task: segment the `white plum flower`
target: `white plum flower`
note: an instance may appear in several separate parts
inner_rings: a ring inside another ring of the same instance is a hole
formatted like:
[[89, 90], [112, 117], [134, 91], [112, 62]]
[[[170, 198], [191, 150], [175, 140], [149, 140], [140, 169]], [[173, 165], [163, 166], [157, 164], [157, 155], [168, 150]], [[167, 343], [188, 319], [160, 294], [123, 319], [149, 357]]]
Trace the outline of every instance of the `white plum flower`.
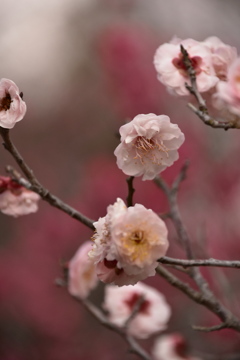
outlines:
[[186, 49], [196, 74], [196, 79], [199, 92], [205, 92], [214, 87], [219, 80], [215, 73], [215, 71], [212, 62], [212, 55], [210, 49], [206, 44], [190, 39], [181, 40], [181, 39], [174, 38], [171, 42], [162, 44], [156, 51], [154, 58], [154, 64], [157, 72], [158, 78], [173, 94], [180, 95], [189, 95], [189, 91], [186, 89], [185, 82], [190, 85], [190, 81], [180, 48], [180, 44]]
[[110, 205], [107, 210], [107, 215], [94, 223], [96, 231], [93, 237], [94, 242], [93, 247], [89, 254], [96, 265], [96, 269], [97, 275], [101, 281], [108, 283], [113, 283], [120, 286], [125, 285], [132, 285], [141, 280], [145, 279], [146, 277], [155, 275], [155, 270], [158, 264], [157, 260], [165, 255], [169, 245], [167, 237], [168, 233], [165, 223], [151, 210], [139, 204], [128, 208], [121, 199], [117, 199], [114, 205]]
[[142, 180], [151, 180], [157, 175], [175, 162], [179, 157], [177, 149], [181, 146], [185, 139], [184, 135], [176, 124], [171, 124], [169, 117], [165, 115], [145, 114], [139, 114], [132, 121], [120, 127], [121, 142], [115, 150], [114, 153], [117, 158], [117, 165], [126, 175], [135, 176], [143, 176]]
[[136, 315], [130, 322], [127, 330], [129, 334], [137, 338], [147, 338], [155, 333], [166, 329], [168, 320], [169, 320], [171, 313], [170, 307], [161, 293], [155, 289], [140, 282], [133, 286], [128, 286], [118, 287], [111, 285], [107, 285], [105, 288], [105, 295], [103, 307], [108, 313], [109, 320], [120, 327], [124, 326], [126, 322], [139, 302], [142, 302]]
[[25, 115], [26, 111], [26, 103], [22, 99], [20, 95], [19, 90], [16, 84], [12, 81], [8, 79], [2, 78], [0, 81], [0, 127], [4, 128], [9, 129], [13, 128], [16, 122], [22, 120]]
[[92, 260], [88, 256], [88, 252], [91, 250], [92, 244], [89, 240], [81, 245], [76, 253], [69, 263], [68, 266], [69, 271], [68, 272], [68, 289], [70, 294], [77, 297], [81, 299], [85, 299], [89, 295], [90, 291], [94, 289], [97, 286], [98, 280], [96, 273], [95, 266]]

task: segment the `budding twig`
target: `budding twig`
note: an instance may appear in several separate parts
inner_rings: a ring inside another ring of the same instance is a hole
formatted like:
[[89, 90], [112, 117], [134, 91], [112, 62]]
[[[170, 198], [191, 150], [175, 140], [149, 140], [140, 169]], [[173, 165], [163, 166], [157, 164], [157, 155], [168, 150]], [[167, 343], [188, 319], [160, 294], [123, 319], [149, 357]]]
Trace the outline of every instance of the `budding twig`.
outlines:
[[216, 119], [209, 115], [208, 109], [205, 101], [201, 95], [198, 89], [196, 81], [196, 73], [190, 58], [186, 49], [181, 44], [180, 46], [181, 52], [183, 56], [183, 62], [186, 68], [191, 84], [191, 85], [185, 83], [185, 87], [188, 89], [189, 93], [193, 95], [197, 101], [198, 105], [198, 108], [192, 104], [188, 102], [188, 106], [205, 124], [214, 128], [221, 128], [225, 130], [232, 128], [239, 128], [237, 121], [225, 121]]

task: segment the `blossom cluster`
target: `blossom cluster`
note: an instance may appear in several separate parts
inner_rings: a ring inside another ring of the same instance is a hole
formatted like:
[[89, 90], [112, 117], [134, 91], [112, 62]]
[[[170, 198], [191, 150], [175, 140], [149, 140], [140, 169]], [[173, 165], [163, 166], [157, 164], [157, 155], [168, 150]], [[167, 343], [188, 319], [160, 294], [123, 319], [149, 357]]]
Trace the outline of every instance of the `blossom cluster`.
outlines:
[[183, 55], [180, 48], [180, 44], [187, 51], [196, 75], [197, 84], [199, 92], [205, 92], [215, 87], [219, 81], [226, 81], [229, 66], [237, 59], [237, 53], [235, 48], [225, 44], [221, 40], [216, 37], [210, 37], [201, 42], [191, 39], [182, 40], [178, 38], [174, 37], [171, 41], [160, 46], [157, 50], [154, 57], [154, 64], [158, 75], [158, 79], [167, 87], [169, 91], [177, 95], [188, 95], [189, 93], [185, 85], [187, 82], [190, 86], [190, 81], [188, 76], [187, 69], [184, 63]]
[[199, 92], [207, 92], [212, 98], [212, 104], [217, 110], [221, 110], [225, 116], [233, 119], [240, 116], [240, 57], [238, 57], [236, 48], [222, 42], [219, 38], [212, 36], [202, 41], [198, 41], [191, 39], [182, 40], [178, 38], [174, 38], [168, 43], [162, 44], [157, 50], [154, 57], [154, 63], [157, 73], [158, 78], [167, 88], [170, 93], [182, 96], [190, 94], [186, 87], [186, 83], [190, 86], [190, 80], [180, 47], [182, 45], [187, 52], [192, 66], [195, 70], [197, 87]]

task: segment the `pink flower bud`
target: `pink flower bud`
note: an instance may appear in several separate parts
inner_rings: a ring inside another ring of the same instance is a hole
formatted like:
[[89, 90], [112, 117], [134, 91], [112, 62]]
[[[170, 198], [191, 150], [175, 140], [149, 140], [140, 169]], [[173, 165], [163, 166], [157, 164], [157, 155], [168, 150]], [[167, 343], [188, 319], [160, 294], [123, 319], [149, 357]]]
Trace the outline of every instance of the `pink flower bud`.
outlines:
[[16, 84], [12, 81], [8, 79], [2, 78], [0, 81], [0, 127], [10, 129], [14, 127], [15, 123], [23, 119], [25, 115], [26, 111], [26, 103], [22, 99], [20, 95], [19, 90]]
[[107, 285], [105, 288], [105, 295], [103, 308], [108, 311], [110, 321], [115, 324], [121, 327], [123, 326], [132, 313], [138, 301], [142, 300], [137, 314], [131, 321], [127, 330], [130, 335], [139, 338], [147, 338], [155, 333], [166, 329], [168, 320], [169, 320], [171, 314], [171, 310], [164, 297], [160, 292], [155, 289], [140, 282], [133, 286], [124, 286], [120, 288], [115, 286]]

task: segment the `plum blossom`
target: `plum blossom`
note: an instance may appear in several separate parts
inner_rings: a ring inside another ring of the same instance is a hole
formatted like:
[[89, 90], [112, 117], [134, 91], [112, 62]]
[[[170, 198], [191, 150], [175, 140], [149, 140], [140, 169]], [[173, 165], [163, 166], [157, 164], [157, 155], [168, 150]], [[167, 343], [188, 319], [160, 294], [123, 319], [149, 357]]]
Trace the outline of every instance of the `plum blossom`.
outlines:
[[13, 128], [16, 122], [22, 120], [25, 115], [26, 111], [26, 104], [23, 100], [19, 92], [19, 89], [16, 84], [12, 81], [8, 79], [2, 78], [0, 81], [0, 127], [4, 128], [9, 129]]
[[69, 263], [68, 266], [69, 271], [68, 272], [68, 289], [70, 294], [77, 297], [81, 299], [85, 299], [89, 295], [90, 291], [94, 289], [97, 285], [98, 281], [94, 264], [92, 260], [88, 257], [88, 253], [91, 249], [92, 245], [91, 241], [88, 241], [81, 245], [76, 253]]
[[188, 355], [188, 351], [187, 344], [184, 338], [179, 334], [175, 333], [175, 334], [168, 335], [164, 335], [158, 338], [155, 342], [153, 349], [153, 354], [154, 360], [200, 360], [199, 358], [193, 357]]
[[185, 88], [185, 83], [191, 84], [183, 60], [183, 56], [180, 49], [181, 44], [187, 51], [193, 67], [196, 73], [196, 79], [199, 92], [205, 92], [214, 87], [219, 80], [215, 73], [212, 63], [212, 54], [208, 46], [201, 42], [196, 41], [192, 39], [187, 39], [183, 40], [175, 38], [168, 43], [165, 43], [158, 48], [154, 57], [154, 63], [158, 76], [159, 81], [163, 83], [171, 93], [178, 95], [189, 95], [189, 91]]
[[184, 135], [176, 124], [171, 124], [169, 117], [165, 115], [146, 114], [139, 114], [132, 121], [120, 127], [121, 142], [114, 151], [114, 153], [117, 158], [117, 165], [126, 175], [135, 176], [143, 176], [142, 180], [151, 180], [157, 175], [175, 162], [179, 157], [177, 149], [181, 146], [185, 139]]
[[213, 96], [213, 105], [219, 110], [223, 110], [227, 109], [230, 113], [240, 117], [240, 58], [237, 58], [228, 69], [227, 81], [220, 81], [217, 86], [216, 92]]
[[112, 283], [120, 286], [125, 285], [132, 285], [150, 276], [155, 275], [155, 270], [158, 264], [157, 260], [166, 254], [169, 244], [167, 238], [168, 231], [164, 222], [150, 209], [146, 209], [143, 205], [137, 204], [128, 208], [126, 206], [122, 200], [118, 198], [114, 205], [108, 206], [107, 215], [94, 223], [96, 231], [93, 237], [94, 243], [93, 247], [89, 254], [96, 265], [96, 270], [98, 278], [105, 283]]
[[171, 314], [171, 310], [163, 295], [155, 289], [140, 282], [133, 286], [124, 286], [120, 288], [113, 285], [107, 285], [105, 288], [105, 295], [103, 307], [108, 312], [109, 320], [113, 323], [121, 327], [124, 326], [127, 321], [140, 300], [141, 300], [141, 304], [135, 317], [131, 320], [127, 329], [129, 334], [137, 338], [146, 338], [159, 331], [165, 330]]
[[13, 181], [11, 178], [7, 177], [0, 176], [0, 211], [5, 214], [16, 217], [23, 215], [25, 215], [36, 212], [38, 209], [38, 201], [40, 200], [40, 196], [32, 191], [28, 190], [22, 186]]
[[220, 80], [227, 80], [227, 75], [229, 66], [236, 60], [237, 56], [237, 52], [236, 48], [223, 43], [220, 39], [214, 36], [211, 36], [204, 40], [203, 43], [205, 45], [209, 48], [212, 54], [212, 62], [215, 72], [217, 76]]

